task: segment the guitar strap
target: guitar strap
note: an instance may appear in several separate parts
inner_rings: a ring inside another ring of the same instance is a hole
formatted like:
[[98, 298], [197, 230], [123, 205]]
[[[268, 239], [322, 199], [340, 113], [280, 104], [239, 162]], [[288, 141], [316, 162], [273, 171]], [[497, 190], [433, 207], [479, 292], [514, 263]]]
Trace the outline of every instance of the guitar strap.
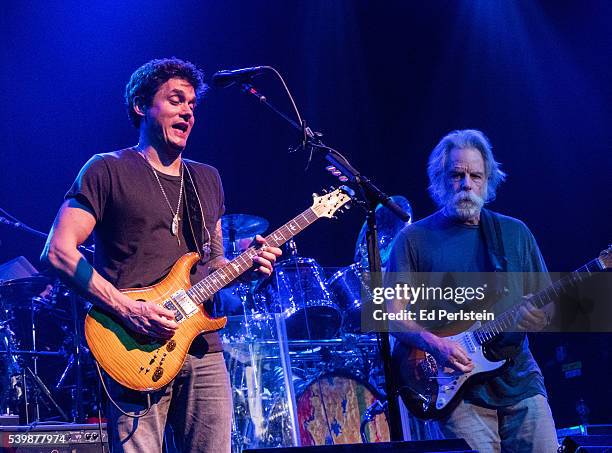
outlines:
[[489, 260], [493, 267], [494, 272], [507, 272], [507, 258], [505, 254], [504, 246], [501, 231], [500, 223], [497, 215], [491, 211], [483, 208], [481, 211], [480, 219], [482, 228], [481, 229], [488, 254]]
[[491, 278], [487, 279], [488, 293], [487, 300], [488, 298], [487, 308], [492, 306], [508, 291], [505, 282], [507, 267], [507, 259], [505, 255], [504, 247], [500, 224], [496, 214], [489, 210], [482, 208], [480, 216], [480, 231], [483, 236], [488, 260], [493, 272], [490, 276]]
[[[489, 284], [493, 291], [490, 291], [495, 302], [508, 293], [506, 279], [508, 267], [508, 261], [505, 253], [504, 246], [499, 219], [497, 215], [491, 211], [486, 209], [482, 209], [480, 218], [481, 222], [481, 230], [484, 238], [489, 260], [493, 268], [492, 280]], [[520, 352], [525, 334], [520, 332], [507, 332], [495, 338], [486, 350], [493, 360], [512, 359]]]
[[190, 228], [196, 249], [200, 256], [202, 261], [208, 261], [210, 254], [210, 247], [211, 239], [209, 230], [206, 228], [200, 200], [197, 194], [197, 189], [187, 162], [183, 161], [187, 175], [185, 182], [185, 194], [187, 217], [189, 221]]

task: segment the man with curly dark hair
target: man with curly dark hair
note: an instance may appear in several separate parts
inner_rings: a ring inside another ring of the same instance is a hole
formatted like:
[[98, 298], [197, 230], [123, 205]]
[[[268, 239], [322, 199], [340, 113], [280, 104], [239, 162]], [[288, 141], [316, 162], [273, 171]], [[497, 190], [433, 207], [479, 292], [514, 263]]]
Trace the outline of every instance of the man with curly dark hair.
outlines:
[[[126, 87], [125, 99], [129, 117], [139, 132], [139, 140], [136, 146], [109, 153], [95, 154], [83, 167], [66, 195], [41, 256], [67, 280], [86, 292], [93, 304], [121, 321], [130, 331], [156, 338], [170, 339], [178, 327], [174, 313], [157, 304], [134, 301], [116, 288], [141, 288], [157, 283], [169, 272], [175, 262], [187, 252], [198, 251], [202, 257], [191, 273], [192, 283], [201, 280], [209, 270], [225, 262], [220, 219], [224, 211], [224, 195], [218, 171], [213, 167], [183, 158], [183, 153], [194, 124], [196, 104], [206, 89], [202, 72], [191, 63], [174, 58], [153, 60], [136, 69]], [[120, 408], [108, 405], [108, 426], [112, 452], [161, 451], [166, 424], [172, 428], [175, 445], [180, 452], [229, 452], [232, 404], [228, 377], [218, 333], [201, 334], [193, 343], [181, 370], [173, 382], [151, 395], [151, 410], [140, 418], [133, 418], [146, 410], [147, 401], [144, 395], [111, 382], [110, 392]], [[280, 250], [274, 247], [262, 247], [254, 261], [254, 272], [264, 277], [270, 274]], [[93, 267], [87, 263], [77, 248], [93, 233], [96, 247]], [[257, 237], [256, 242], [264, 244], [263, 238]]]

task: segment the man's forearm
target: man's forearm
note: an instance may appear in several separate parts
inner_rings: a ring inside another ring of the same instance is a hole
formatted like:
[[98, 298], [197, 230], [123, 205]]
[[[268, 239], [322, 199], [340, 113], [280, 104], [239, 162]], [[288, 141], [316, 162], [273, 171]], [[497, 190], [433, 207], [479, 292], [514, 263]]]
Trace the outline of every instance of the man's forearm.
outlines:
[[57, 246], [52, 243], [46, 246], [41, 256], [41, 260], [47, 263], [58, 272], [63, 281], [76, 287], [95, 305], [117, 314], [121, 314], [126, 304], [125, 297], [109, 282], [105, 279], [89, 264], [81, 253], [75, 247], [73, 251], [66, 248]]

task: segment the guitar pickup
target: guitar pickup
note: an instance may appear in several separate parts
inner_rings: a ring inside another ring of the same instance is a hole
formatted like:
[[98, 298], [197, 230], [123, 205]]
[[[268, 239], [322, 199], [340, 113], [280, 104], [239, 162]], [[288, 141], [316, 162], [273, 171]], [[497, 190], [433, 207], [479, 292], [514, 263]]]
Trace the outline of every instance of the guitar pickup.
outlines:
[[172, 300], [168, 300], [164, 302], [163, 307], [171, 311], [175, 314], [175, 320], [176, 322], [180, 322], [184, 317], [180, 310], [177, 307], [173, 302]]
[[183, 289], [182, 289], [171, 295], [171, 298], [174, 303], [185, 316], [187, 319], [193, 315], [198, 312], [198, 307], [187, 294]]

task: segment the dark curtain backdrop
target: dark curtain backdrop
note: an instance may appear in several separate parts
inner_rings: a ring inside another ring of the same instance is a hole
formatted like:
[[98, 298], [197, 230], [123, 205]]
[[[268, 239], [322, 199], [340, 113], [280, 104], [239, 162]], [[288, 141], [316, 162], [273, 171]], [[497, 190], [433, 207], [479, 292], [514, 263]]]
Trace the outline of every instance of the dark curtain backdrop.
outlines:
[[[427, 194], [425, 166], [428, 153], [444, 133], [457, 128], [480, 128], [491, 138], [497, 156], [510, 176], [491, 207], [524, 220], [535, 233], [551, 270], [571, 270], [593, 256], [611, 239], [607, 223], [610, 207], [611, 36], [607, 21], [612, 11], [610, 2], [472, 1], [392, 2], [326, 1], [290, 2], [273, 0], [254, 2], [86, 2], [9, 2], [2, 17], [1, 121], [0, 132], [2, 174], [0, 206], [28, 225], [47, 231], [68, 186], [89, 155], [135, 144], [137, 136], [127, 120], [121, 98], [126, 81], [137, 66], [154, 57], [174, 55], [196, 62], [210, 76], [215, 70], [264, 64], [273, 65], [284, 75], [305, 118], [314, 129], [324, 133], [325, 141], [348, 155], [353, 164], [390, 194], [402, 194], [411, 201], [417, 220], [435, 210]], [[306, 172], [306, 155], [286, 152], [299, 138], [283, 122], [235, 88], [211, 91], [197, 113], [197, 124], [186, 155], [218, 166], [224, 179], [228, 212], [260, 214], [277, 226], [308, 205], [311, 193], [336, 182], [315, 159]], [[322, 221], [298, 238], [299, 252], [329, 266], [349, 265], [362, 213], [355, 209], [335, 222]], [[35, 262], [42, 241], [0, 225], [2, 260], [22, 254]], [[256, 80], [268, 98], [289, 112], [288, 102], [276, 79], [268, 75]]]

